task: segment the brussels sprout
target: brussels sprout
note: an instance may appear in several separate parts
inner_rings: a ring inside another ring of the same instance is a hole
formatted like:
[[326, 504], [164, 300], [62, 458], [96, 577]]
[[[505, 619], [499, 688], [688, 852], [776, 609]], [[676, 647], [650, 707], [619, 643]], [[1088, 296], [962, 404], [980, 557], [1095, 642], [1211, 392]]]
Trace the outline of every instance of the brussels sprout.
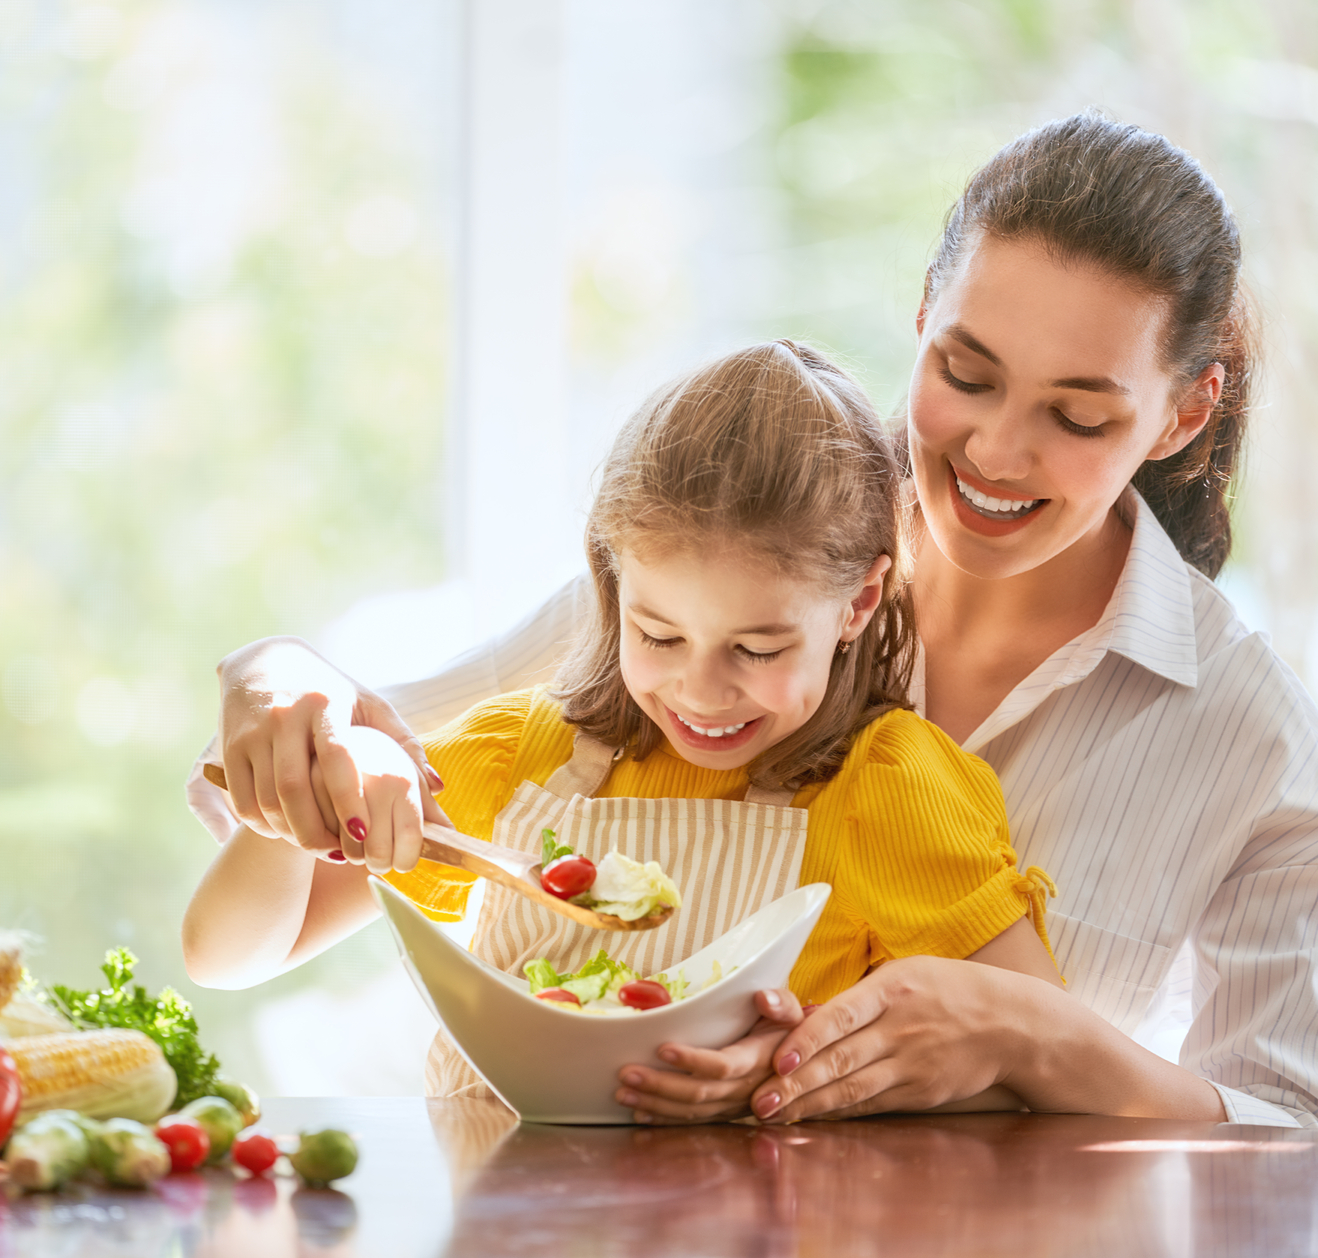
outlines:
[[249, 1087], [243, 1083], [227, 1079], [218, 1079], [214, 1085], [212, 1095], [228, 1100], [240, 1114], [244, 1127], [250, 1127], [259, 1120], [261, 1113], [260, 1100], [256, 1093]]
[[48, 1112], [37, 1117], [23, 1127], [12, 1138], [8, 1148], [9, 1176], [18, 1187], [28, 1190], [55, 1190], [86, 1168], [90, 1154], [88, 1139], [79, 1125], [59, 1112]]
[[208, 1096], [194, 1100], [180, 1111], [181, 1115], [194, 1119], [205, 1129], [210, 1140], [211, 1150], [207, 1163], [218, 1163], [228, 1153], [235, 1137], [244, 1125], [242, 1116], [231, 1102], [219, 1096]]
[[91, 1162], [110, 1183], [130, 1187], [145, 1187], [169, 1173], [171, 1166], [169, 1150], [145, 1125], [130, 1119], [114, 1118], [102, 1123], [100, 1131], [91, 1139]]
[[309, 1187], [323, 1187], [332, 1181], [350, 1175], [355, 1168], [358, 1158], [356, 1146], [351, 1136], [339, 1130], [328, 1129], [314, 1133], [301, 1133], [298, 1151], [290, 1155], [290, 1162]]

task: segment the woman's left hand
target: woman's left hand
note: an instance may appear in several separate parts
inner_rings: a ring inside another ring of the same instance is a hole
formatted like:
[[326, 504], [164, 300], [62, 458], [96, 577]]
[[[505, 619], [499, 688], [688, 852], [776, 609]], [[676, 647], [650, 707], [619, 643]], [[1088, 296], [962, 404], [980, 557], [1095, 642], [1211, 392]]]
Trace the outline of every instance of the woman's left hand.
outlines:
[[755, 994], [761, 1019], [744, 1038], [720, 1050], [699, 1049], [673, 1044], [662, 1045], [658, 1056], [678, 1069], [661, 1070], [639, 1065], [624, 1066], [619, 1072], [620, 1086], [614, 1094], [619, 1103], [631, 1107], [637, 1122], [659, 1125], [700, 1123], [728, 1120], [750, 1114], [749, 1099], [759, 1085], [773, 1076], [772, 1054], [787, 1033], [806, 1016], [791, 991], [766, 991]]
[[1034, 1020], [1023, 1015], [1020, 986], [1027, 985], [1026, 995], [1047, 999], [1055, 989], [1040, 980], [974, 962], [921, 956], [892, 960], [822, 1006], [809, 1019], [785, 1035], [772, 1057], [777, 1074], [760, 1084], [752, 1099], [752, 1111], [764, 1121], [787, 1122], [825, 1115], [836, 1118], [895, 1111], [919, 1111], [972, 1097], [1000, 1084], [1012, 1087], [1011, 1066], [1020, 1059], [1022, 1023]]

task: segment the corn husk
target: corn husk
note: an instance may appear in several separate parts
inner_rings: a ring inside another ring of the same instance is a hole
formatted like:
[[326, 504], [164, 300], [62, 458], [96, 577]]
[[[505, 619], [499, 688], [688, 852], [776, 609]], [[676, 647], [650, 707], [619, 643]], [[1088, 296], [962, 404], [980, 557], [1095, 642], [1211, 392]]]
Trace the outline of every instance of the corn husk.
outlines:
[[0, 1007], [0, 1043], [29, 1036], [71, 1032], [75, 1030], [73, 1023], [50, 1005], [21, 991], [14, 994], [5, 1006]]

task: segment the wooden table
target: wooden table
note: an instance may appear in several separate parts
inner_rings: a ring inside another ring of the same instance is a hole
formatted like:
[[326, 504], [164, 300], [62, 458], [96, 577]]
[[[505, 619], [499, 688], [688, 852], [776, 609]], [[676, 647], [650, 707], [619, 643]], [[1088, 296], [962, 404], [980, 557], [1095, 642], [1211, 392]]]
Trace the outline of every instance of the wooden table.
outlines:
[[0, 1200], [0, 1258], [37, 1255], [229, 1258], [413, 1258], [522, 1256], [844, 1258], [854, 1255], [1001, 1255], [1012, 1258], [1094, 1255], [1109, 1258], [1318, 1255], [1318, 1133], [1268, 1128], [1079, 1116], [979, 1115], [905, 1117], [765, 1128], [735, 1125], [672, 1129], [518, 1126], [498, 1103], [396, 1099], [274, 1099], [267, 1103], [268, 1126], [280, 1133], [334, 1124], [357, 1134], [362, 1154], [358, 1170], [334, 1191], [307, 1191], [290, 1178], [243, 1180], [224, 1170], [168, 1178], [147, 1194], [82, 1187], [67, 1193]]

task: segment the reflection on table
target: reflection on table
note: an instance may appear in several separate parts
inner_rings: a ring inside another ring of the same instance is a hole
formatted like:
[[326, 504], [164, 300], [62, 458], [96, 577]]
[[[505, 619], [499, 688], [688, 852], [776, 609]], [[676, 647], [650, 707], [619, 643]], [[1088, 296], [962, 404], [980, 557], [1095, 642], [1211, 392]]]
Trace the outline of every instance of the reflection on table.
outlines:
[[289, 1178], [244, 1180], [224, 1170], [167, 1178], [148, 1194], [95, 1189], [0, 1200], [0, 1258], [55, 1254], [280, 1258], [284, 1255], [485, 1258], [501, 1255], [741, 1256], [846, 1258], [850, 1255], [945, 1254], [1051, 1258], [1055, 1255], [1318, 1255], [1318, 1132], [1154, 1120], [1006, 1114], [891, 1118], [782, 1127], [584, 1128], [519, 1125], [498, 1102], [401, 1099], [276, 1099], [267, 1105], [268, 1124], [280, 1133], [335, 1124], [355, 1133], [362, 1151], [359, 1169], [332, 1191], [308, 1191]]

